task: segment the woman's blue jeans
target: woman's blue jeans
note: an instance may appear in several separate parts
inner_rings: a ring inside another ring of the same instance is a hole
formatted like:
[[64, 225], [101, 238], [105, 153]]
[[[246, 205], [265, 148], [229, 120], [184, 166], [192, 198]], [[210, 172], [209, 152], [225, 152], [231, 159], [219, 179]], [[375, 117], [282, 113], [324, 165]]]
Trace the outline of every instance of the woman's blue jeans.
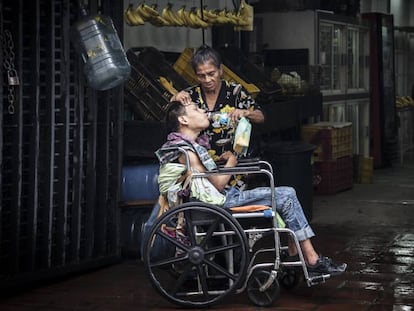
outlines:
[[[275, 195], [276, 209], [286, 224], [288, 228], [295, 232], [297, 239], [301, 241], [311, 238], [315, 235], [308, 222], [298, 199], [294, 188], [285, 186], [281, 186], [279, 187], [275, 187]], [[234, 187], [226, 190], [226, 201], [222, 207], [227, 208], [238, 206], [255, 205], [262, 205], [271, 206], [271, 187], [259, 187], [254, 189], [242, 191]]]

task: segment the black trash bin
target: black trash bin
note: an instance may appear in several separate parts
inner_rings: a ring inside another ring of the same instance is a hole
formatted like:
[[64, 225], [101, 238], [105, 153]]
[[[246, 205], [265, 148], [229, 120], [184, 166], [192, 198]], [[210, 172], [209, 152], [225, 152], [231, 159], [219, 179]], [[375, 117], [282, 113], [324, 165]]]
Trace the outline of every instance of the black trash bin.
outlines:
[[263, 157], [272, 164], [274, 172], [275, 185], [280, 186], [290, 186], [295, 188], [298, 197], [308, 221], [312, 220], [313, 202], [313, 185], [312, 154], [316, 147], [317, 146], [301, 141], [278, 141], [276, 142], [268, 142], [263, 151]]

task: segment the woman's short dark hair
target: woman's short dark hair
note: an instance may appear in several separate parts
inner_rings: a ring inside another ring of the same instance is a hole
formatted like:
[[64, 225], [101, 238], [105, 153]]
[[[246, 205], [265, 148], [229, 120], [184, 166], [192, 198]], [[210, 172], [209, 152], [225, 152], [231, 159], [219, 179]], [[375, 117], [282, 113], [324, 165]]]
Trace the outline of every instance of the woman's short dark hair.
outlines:
[[180, 122], [179, 124], [178, 117], [184, 115], [185, 115], [186, 111], [185, 112], [185, 107], [181, 102], [177, 101], [171, 101], [168, 106], [167, 108], [165, 121], [166, 123], [166, 128], [168, 133], [173, 132], [177, 132], [179, 128]]
[[222, 63], [221, 58], [218, 52], [212, 48], [207, 45], [201, 45], [195, 52], [192, 57], [191, 61], [191, 65], [194, 71], [196, 71], [198, 66], [205, 63], [210, 62], [219, 69]]

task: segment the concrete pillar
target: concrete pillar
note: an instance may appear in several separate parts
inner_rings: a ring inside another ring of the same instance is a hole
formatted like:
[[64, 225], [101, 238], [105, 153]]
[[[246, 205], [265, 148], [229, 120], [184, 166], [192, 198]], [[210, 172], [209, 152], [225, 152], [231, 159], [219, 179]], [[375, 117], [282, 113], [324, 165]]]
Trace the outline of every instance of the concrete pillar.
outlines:
[[403, 26], [407, 26], [409, 25], [410, 5], [411, 1], [409, 0], [391, 0], [390, 5], [390, 13], [394, 15], [394, 26], [399, 27]]

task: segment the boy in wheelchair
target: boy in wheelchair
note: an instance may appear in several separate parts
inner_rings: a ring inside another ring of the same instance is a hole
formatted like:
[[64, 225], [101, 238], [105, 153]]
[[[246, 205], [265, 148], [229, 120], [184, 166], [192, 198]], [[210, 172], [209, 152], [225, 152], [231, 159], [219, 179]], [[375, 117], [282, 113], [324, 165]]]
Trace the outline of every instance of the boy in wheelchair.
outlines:
[[[203, 109], [198, 108], [196, 104], [183, 104], [173, 100], [168, 108], [166, 120], [167, 129], [170, 133], [166, 143], [156, 152], [161, 164], [176, 162], [184, 164], [188, 161], [192, 171], [202, 173], [208, 172], [217, 168], [216, 164], [208, 154], [206, 149], [208, 141], [199, 137], [200, 132], [209, 127], [209, 120], [206, 113]], [[315, 234], [308, 223], [294, 189], [290, 187], [275, 187], [276, 209], [286, 224], [295, 234], [299, 242], [306, 264], [308, 272], [312, 274], [328, 274], [332, 276], [343, 273], [347, 267], [346, 263], [336, 263], [329, 258], [317, 253], [310, 240]], [[203, 184], [206, 188], [200, 191], [202, 195], [200, 199], [203, 202], [221, 206], [226, 209], [238, 206], [251, 205], [259, 205], [272, 206], [271, 187], [261, 187], [249, 190], [240, 190], [235, 187], [226, 187], [232, 175], [218, 175], [212, 174], [204, 178]], [[236, 167], [238, 160], [232, 152], [228, 151], [220, 155], [220, 160], [225, 161], [224, 168]], [[165, 150], [173, 146], [185, 146], [189, 148], [188, 159], [179, 151]], [[289, 245], [289, 256], [296, 260], [297, 251], [293, 245]]]

